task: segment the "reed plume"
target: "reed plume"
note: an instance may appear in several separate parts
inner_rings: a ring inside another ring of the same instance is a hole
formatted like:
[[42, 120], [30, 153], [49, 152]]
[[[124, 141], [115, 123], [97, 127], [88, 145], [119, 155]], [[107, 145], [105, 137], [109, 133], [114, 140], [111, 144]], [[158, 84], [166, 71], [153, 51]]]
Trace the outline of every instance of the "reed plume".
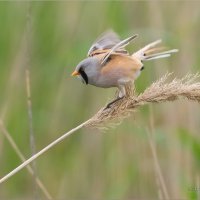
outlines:
[[90, 127], [105, 128], [111, 126], [116, 123], [120, 123], [124, 118], [126, 118], [139, 107], [151, 103], [160, 103], [168, 101], [174, 101], [183, 98], [194, 101], [200, 102], [200, 82], [195, 82], [200, 75], [199, 73], [195, 74], [189, 74], [181, 79], [176, 78], [169, 82], [167, 82], [171, 77], [172, 73], [168, 73], [162, 77], [162, 78], [155, 82], [146, 89], [142, 94], [136, 95], [135, 88], [134, 90], [130, 83], [126, 86], [126, 90], [127, 96], [122, 99], [114, 104], [111, 108], [107, 109], [103, 108], [98, 111], [88, 122], [85, 126]]

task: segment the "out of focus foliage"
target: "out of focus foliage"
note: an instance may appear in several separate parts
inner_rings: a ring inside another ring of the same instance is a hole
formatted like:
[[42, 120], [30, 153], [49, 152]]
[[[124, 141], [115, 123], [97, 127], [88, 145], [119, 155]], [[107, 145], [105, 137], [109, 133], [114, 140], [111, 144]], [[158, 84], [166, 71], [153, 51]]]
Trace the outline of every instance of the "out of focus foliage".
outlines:
[[[154, 1], [83, 1], [45, 2], [0, 2], [0, 116], [11, 135], [27, 158], [31, 156], [29, 137], [29, 125], [27, 105], [25, 74], [25, 68], [30, 67], [33, 119], [33, 127], [37, 151], [65, 132], [89, 118], [114, 95], [116, 89], [102, 89], [84, 85], [70, 75], [77, 63], [86, 56], [87, 51], [96, 37], [106, 30], [112, 28], [123, 38], [138, 33], [139, 37], [128, 48], [131, 52], [136, 50], [149, 42], [161, 38], [167, 47], [180, 49], [179, 53], [169, 58], [145, 63], [145, 70], [135, 83], [138, 92], [142, 91], [151, 83], [167, 72], [174, 72], [174, 76], [180, 77], [190, 72], [194, 73], [199, 71], [200, 63], [199, 53], [200, 49], [199, 41], [200, 29], [200, 3], [196, 1], [166, 1], [162, 2]], [[179, 102], [153, 105], [152, 109], [144, 107], [119, 126], [104, 133], [96, 130], [83, 130], [71, 136], [36, 161], [37, 173], [47, 188], [56, 199], [159, 199], [159, 184], [157, 184], [156, 171], [147, 133], [151, 121], [153, 121], [153, 134], [157, 150], [157, 155], [166, 186], [171, 199], [197, 199], [200, 195], [200, 134], [200, 109], [198, 104], [183, 101]], [[0, 186], [0, 199], [35, 199], [33, 194], [35, 189], [33, 179], [25, 169]], [[0, 131], [0, 173], [1, 177], [20, 164], [20, 161]], [[44, 198], [43, 194], [38, 189], [40, 198]]]

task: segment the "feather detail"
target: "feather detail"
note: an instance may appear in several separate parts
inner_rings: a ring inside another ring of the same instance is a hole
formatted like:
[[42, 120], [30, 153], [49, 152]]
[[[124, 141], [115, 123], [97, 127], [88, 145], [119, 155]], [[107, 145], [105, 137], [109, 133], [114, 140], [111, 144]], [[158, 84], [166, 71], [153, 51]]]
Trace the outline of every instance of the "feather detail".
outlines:
[[160, 52], [158, 51], [162, 51], [165, 47], [157, 47], [157, 45], [161, 43], [161, 40], [156, 40], [156, 41], [149, 44], [144, 47], [138, 51], [133, 54], [132, 57], [135, 57], [141, 60], [142, 61], [151, 60], [156, 59], [163, 58], [171, 56], [172, 53], [174, 53], [178, 52], [178, 49], [174, 49], [166, 51]]
[[110, 30], [108, 31], [107, 31], [100, 35], [97, 39], [92, 45], [89, 50], [87, 56], [91, 56], [95, 51], [102, 50], [106, 50], [110, 49], [114, 46], [120, 42], [120, 38], [119, 37], [114, 31]]
[[153, 54], [146, 56], [145, 56], [144, 60], [150, 60], [157, 59], [161, 58], [170, 57], [172, 53], [174, 53], [178, 52], [178, 49], [173, 49], [171, 50], [162, 52]]
[[108, 59], [111, 54], [117, 51], [120, 51], [121, 50], [126, 46], [138, 36], [139, 35], [134, 35], [122, 41], [117, 44], [112, 48], [110, 50], [105, 56], [102, 60], [101, 64], [103, 65], [105, 64], [107, 59]]

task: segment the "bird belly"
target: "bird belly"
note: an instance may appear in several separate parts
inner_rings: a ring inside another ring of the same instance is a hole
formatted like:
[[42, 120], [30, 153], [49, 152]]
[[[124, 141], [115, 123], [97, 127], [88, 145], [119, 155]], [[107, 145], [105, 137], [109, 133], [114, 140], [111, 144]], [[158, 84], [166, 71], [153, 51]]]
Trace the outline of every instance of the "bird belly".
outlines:
[[117, 87], [117, 80], [119, 80], [114, 77], [106, 76], [108, 75], [104, 76], [100, 75], [99, 77], [94, 80], [92, 79], [90, 79], [89, 84], [99, 87], [105, 88], [116, 87]]
[[113, 87], [118, 87], [120, 80], [127, 80], [127, 82], [132, 80], [134, 79], [133, 74], [132, 72], [131, 75], [132, 76], [127, 75], [124, 71], [125, 70], [117, 69], [118, 68], [111, 70], [106, 73], [101, 73], [96, 77], [94, 79], [90, 79], [89, 83], [98, 87], [108, 88]]

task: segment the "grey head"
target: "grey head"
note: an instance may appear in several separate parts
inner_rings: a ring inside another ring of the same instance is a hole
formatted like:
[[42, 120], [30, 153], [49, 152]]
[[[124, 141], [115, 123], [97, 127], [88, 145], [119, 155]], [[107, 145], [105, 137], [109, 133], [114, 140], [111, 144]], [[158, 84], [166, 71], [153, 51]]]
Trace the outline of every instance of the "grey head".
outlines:
[[82, 82], [86, 84], [90, 84], [96, 77], [98, 77], [101, 67], [101, 64], [98, 58], [94, 57], [88, 57], [80, 62], [75, 69], [75, 70], [72, 74], [72, 76], [78, 76], [79, 80], [80, 78]]

